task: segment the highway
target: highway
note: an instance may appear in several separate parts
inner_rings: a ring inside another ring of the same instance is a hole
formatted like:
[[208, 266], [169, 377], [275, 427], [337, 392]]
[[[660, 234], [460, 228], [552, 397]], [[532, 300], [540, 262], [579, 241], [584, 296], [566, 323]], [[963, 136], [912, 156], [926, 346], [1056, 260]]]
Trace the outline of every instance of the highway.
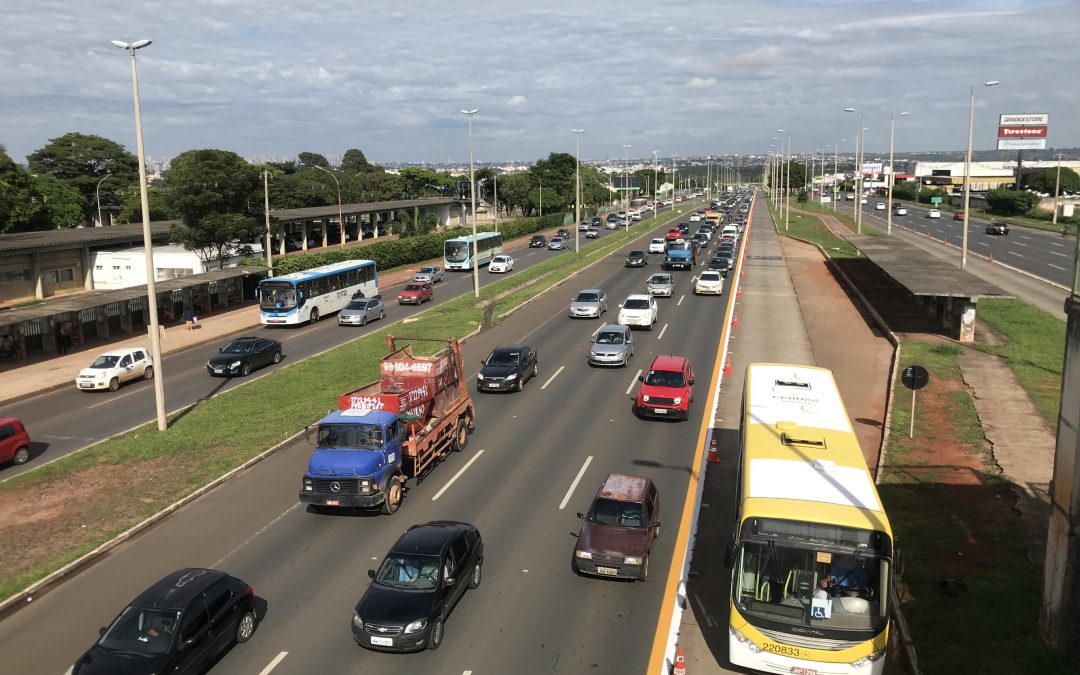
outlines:
[[[969, 222], [968, 252], [987, 257], [1056, 284], [1067, 286], [1071, 285], [1076, 243], [1073, 237], [1011, 224], [1009, 236], [986, 234], [988, 220], [972, 217]], [[928, 207], [908, 205], [908, 216], [893, 216], [893, 225], [912, 231], [959, 248], [962, 244], [962, 222], [953, 220], [953, 213], [942, 210], [940, 219], [927, 218]], [[863, 223], [885, 230], [887, 223], [887, 212], [874, 209], [877, 202], [887, 204], [887, 199], [871, 196], [863, 207]], [[855, 200], [839, 202], [838, 206], [851, 216]], [[957, 250], [957, 261], [960, 255]]]
[[[397, 321], [472, 291], [472, 273], [447, 273], [444, 281], [435, 284], [434, 301], [421, 306], [396, 304], [396, 296], [403, 284], [380, 289], [386, 304], [386, 318], [363, 327], [339, 326], [335, 314], [314, 325], [270, 328], [259, 326], [224, 338], [219, 342], [164, 356], [166, 408], [170, 413], [293, 363], [384, 327], [379, 324]], [[22, 466], [0, 465], [0, 479], [6, 479], [130, 428], [154, 420], [153, 382], [138, 381], [127, 384], [117, 392], [82, 392], [75, 389], [72, 372], [72, 386], [49, 392], [0, 407], [0, 416], [18, 417], [31, 431], [35, 445], [48, 444], [44, 452], [36, 448], [31, 460]], [[206, 372], [205, 363], [221, 345], [240, 335], [266, 336], [282, 342], [285, 357], [281, 364], [254, 371], [248, 378], [213, 378]], [[524, 248], [508, 252], [515, 259], [515, 274], [556, 255], [565, 255], [573, 250], [574, 236], [568, 240], [569, 249], [562, 251]], [[481, 285], [501, 280], [506, 275], [489, 273], [484, 267], [479, 274]], [[658, 214], [662, 219], [671, 207], [665, 207]], [[613, 231], [601, 229], [601, 240]], [[685, 210], [689, 202], [679, 205]]]
[[[262, 605], [262, 620], [252, 640], [225, 653], [212, 672], [234, 674], [403, 672], [430, 673], [560, 672], [639, 673], [646, 670], [697, 443], [712, 400], [709, 392], [728, 295], [699, 297], [692, 295], [693, 272], [676, 272], [675, 296], [661, 299], [656, 330], [635, 332], [637, 350], [628, 368], [593, 369], [585, 363], [590, 336], [605, 321], [615, 321], [616, 304], [632, 292], [643, 292], [647, 276], [659, 269], [659, 255], [644, 270], [623, 267], [627, 247], [538, 298], [532, 305], [464, 345], [466, 364], [476, 364], [498, 343], [524, 342], [538, 348], [540, 373], [520, 394], [476, 394], [477, 424], [466, 451], [447, 459], [420, 484], [411, 484], [402, 508], [393, 516], [349, 512], [336, 515], [309, 513], [297, 502], [297, 492], [311, 447], [303, 441], [290, 445], [114, 551], [0, 623], [0, 640], [5, 646], [5, 668], [11, 672], [61, 673], [97, 638], [97, 627], [108, 623], [129, 599], [166, 572], [184, 566], [214, 566], [251, 582]], [[485, 566], [481, 588], [467, 592], [446, 623], [446, 639], [439, 651], [397, 656], [370, 652], [355, 645], [348, 629], [353, 607], [368, 584], [367, 575], [408, 524], [454, 518], [477, 524], [485, 540]], [[634, 583], [580, 578], [569, 569], [579, 521], [574, 512], [586, 510], [600, 482], [610, 472], [647, 474], [657, 483], [661, 498], [661, 535], [653, 549], [648, 583]], [[689, 356], [699, 381], [688, 422], [643, 421], [632, 416], [630, 396], [638, 373], [659, 352]], [[602, 321], [568, 319], [567, 304], [574, 291], [592, 286], [606, 290], [613, 304]]]

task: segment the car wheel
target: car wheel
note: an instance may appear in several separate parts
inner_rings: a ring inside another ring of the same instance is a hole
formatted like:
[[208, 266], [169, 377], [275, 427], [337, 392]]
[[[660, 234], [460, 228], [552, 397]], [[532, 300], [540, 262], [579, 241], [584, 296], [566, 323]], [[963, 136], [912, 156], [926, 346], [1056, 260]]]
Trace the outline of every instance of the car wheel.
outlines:
[[30, 457], [30, 448], [27, 446], [22, 446], [16, 450], [11, 460], [13, 465], [21, 465], [26, 463]]
[[273, 364], [278, 364], [280, 363], [282, 359], [282, 355], [280, 351], [276, 351], [273, 356], [272, 361]]
[[380, 310], [380, 312], [379, 319], [382, 320], [385, 316], [385, 312], [384, 310]]
[[365, 313], [362, 317], [360, 325], [362, 327], [367, 325], [367, 316]]
[[109, 391], [114, 392], [118, 390], [120, 383], [118, 377], [114, 377], [110, 381], [108, 387]]
[[144, 371], [143, 376], [143, 380], [152, 380], [154, 376], [154, 370], [152, 366], [147, 366]]
[[516, 385], [516, 392], [522, 392], [524, 385], [524, 372], [517, 380]]
[[250, 363], [244, 363], [241, 368], [241, 376], [245, 376], [249, 375], [251, 371], [251, 367]]
[[384, 515], [391, 515], [397, 511], [400, 505], [402, 497], [402, 484], [399, 476], [392, 476], [388, 484], [386, 490], [386, 496], [382, 504], [381, 510]]
[[318, 322], [319, 318], [319, 312], [317, 308], [312, 308], [310, 315], [309, 322], [310, 324], [314, 324]]
[[443, 641], [444, 633], [444, 625], [441, 617], [436, 619], [432, 626], [428, 646], [429, 650], [437, 650]]
[[246, 643], [252, 636], [256, 627], [256, 619], [254, 611], [249, 609], [242, 615], [237, 627], [235, 639], [236, 643]]
[[644, 582], [647, 581], [648, 575], [648, 570], [649, 558], [647, 554], [643, 560], [642, 567], [639, 573], [638, 577], [638, 581]]
[[469, 583], [469, 589], [476, 589], [480, 586], [482, 574], [482, 563], [478, 561], [474, 567]]
[[534, 364], [532, 368], [532, 373], [530, 377], [533, 377], [537, 376], [538, 372], [538, 363], [533, 362], [535, 363]]

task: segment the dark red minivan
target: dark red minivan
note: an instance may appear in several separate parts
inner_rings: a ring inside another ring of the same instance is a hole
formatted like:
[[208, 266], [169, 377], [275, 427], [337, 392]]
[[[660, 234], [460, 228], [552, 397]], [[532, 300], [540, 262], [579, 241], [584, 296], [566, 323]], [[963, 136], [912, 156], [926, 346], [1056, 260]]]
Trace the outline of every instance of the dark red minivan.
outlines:
[[31, 443], [30, 438], [24, 426], [18, 419], [9, 417], [0, 417], [0, 465], [10, 463], [17, 465], [25, 464], [30, 458], [30, 451]]
[[578, 574], [646, 581], [648, 574], [649, 557], [653, 540], [659, 535], [660, 521], [660, 504], [658, 492], [651, 478], [619, 474], [610, 474], [599, 489], [587, 514], [576, 514], [585, 521], [579, 534], [571, 565]]

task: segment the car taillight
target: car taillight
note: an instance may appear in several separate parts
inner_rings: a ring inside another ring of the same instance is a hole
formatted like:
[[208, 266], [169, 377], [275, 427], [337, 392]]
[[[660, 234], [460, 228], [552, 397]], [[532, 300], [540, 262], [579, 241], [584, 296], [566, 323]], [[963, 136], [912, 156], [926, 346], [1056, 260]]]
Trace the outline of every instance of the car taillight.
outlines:
[[252, 586], [248, 585], [245, 590], [245, 595], [250, 596], [254, 594]]

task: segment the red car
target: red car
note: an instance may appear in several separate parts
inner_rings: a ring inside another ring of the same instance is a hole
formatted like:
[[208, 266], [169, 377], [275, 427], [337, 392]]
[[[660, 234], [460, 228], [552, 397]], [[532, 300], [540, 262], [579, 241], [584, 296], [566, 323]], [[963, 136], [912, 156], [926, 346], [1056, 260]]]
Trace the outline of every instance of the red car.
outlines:
[[660, 417], [686, 420], [689, 416], [689, 405], [692, 400], [692, 387], [695, 382], [695, 377], [689, 361], [686, 357], [673, 355], [657, 355], [643, 376], [639, 376], [639, 380], [642, 384], [635, 398], [635, 413], [640, 417]]
[[413, 282], [406, 285], [403, 290], [399, 293], [398, 298], [399, 304], [414, 304], [419, 305], [425, 302], [433, 299], [433, 288], [431, 284], [426, 282]]
[[676, 227], [669, 230], [665, 235], [665, 239], [669, 241], [678, 239], [682, 237], [682, 231], [677, 227]]
[[11, 463], [17, 465], [25, 464], [30, 458], [30, 450], [31, 442], [28, 433], [23, 425], [18, 419], [10, 417], [0, 417], [0, 464]]
[[953, 220], [956, 221], [963, 221], [965, 217], [965, 212], [959, 211], [954, 213]]

